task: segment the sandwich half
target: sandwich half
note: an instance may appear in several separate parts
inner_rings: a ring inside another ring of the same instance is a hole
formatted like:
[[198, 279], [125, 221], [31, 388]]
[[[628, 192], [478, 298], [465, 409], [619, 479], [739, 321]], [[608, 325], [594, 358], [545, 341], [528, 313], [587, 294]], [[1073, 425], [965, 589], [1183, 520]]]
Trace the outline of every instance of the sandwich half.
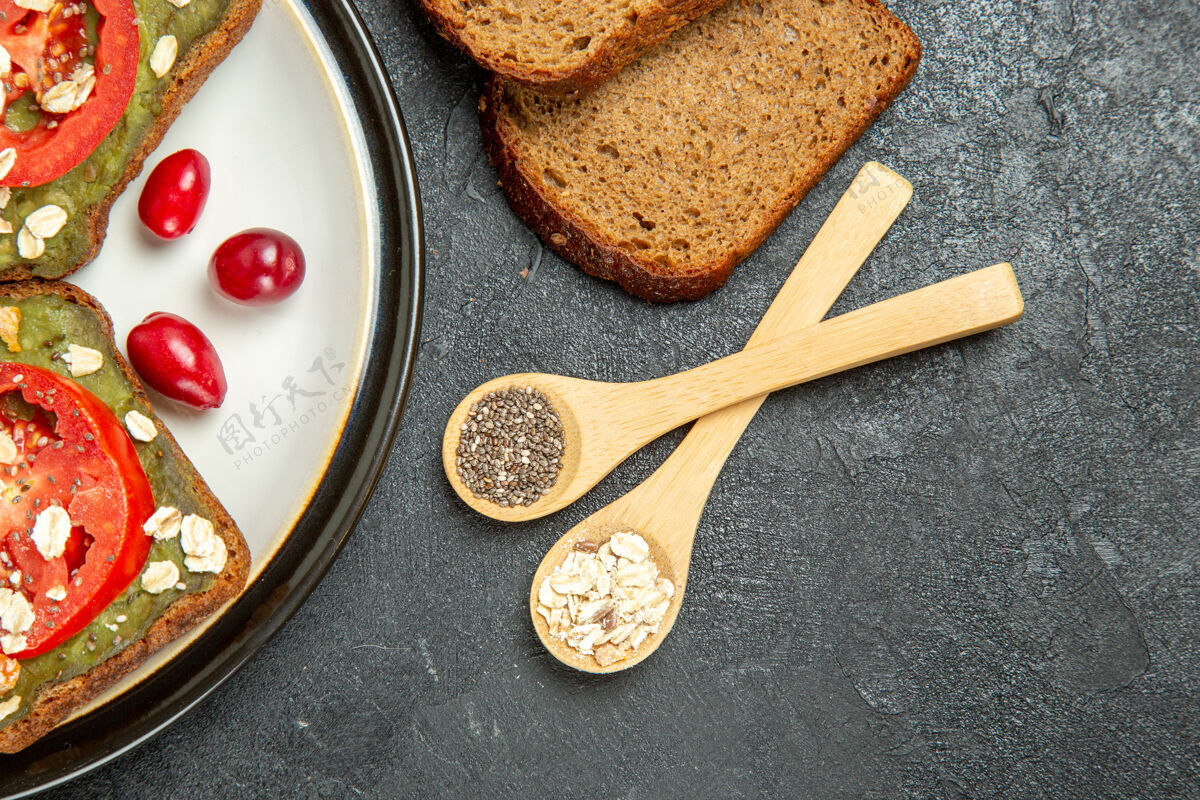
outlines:
[[[211, 72], [243, 37], [260, 9], [261, 0], [82, 0], [0, 0], [0, 79], [17, 97], [6, 105], [0, 130], [0, 280], [65, 277], [94, 259], [103, 243], [113, 202], [142, 169], [143, 162]], [[53, 54], [64, 48], [83, 55], [64, 65]], [[59, 176], [50, 166], [59, 163], [73, 166]]]
[[197, 625], [242, 591], [252, 559], [242, 533], [153, 410], [143, 388], [115, 345], [110, 317], [89, 294], [62, 282], [32, 280], [0, 284], [0, 527], [0, 752], [15, 752], [28, 746], [174, 639]]

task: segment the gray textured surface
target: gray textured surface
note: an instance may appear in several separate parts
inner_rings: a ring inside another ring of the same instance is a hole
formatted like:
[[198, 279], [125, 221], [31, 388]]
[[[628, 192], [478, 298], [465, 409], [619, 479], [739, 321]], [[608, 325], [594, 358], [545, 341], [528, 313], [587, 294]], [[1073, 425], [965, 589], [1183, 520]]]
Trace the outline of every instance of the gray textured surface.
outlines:
[[[480, 149], [474, 115], [477, 73], [421, 25], [408, 2], [358, 0], [390, 67], [414, 139], [424, 194], [430, 257], [424, 340], [410, 407], [386, 475], [360, 526], [319, 590], [279, 636], [197, 711], [138, 751], [57, 794], [63, 797], [465, 797], [1156, 798], [1200, 796], [1199, 691], [1200, 440], [1197, 417], [1200, 319], [1200, 7], [1192, 0], [1056, 0], [974, 3], [892, 0], [927, 45], [922, 68], [907, 92], [722, 291], [698, 304], [654, 308], [579, 273], [543, 250], [506, 208]], [[609, 680], [588, 680], [557, 667], [537, 646], [523, 606], [529, 578], [544, 548], [563, 530], [636, 484], [668, 453], [674, 437], [644, 451], [575, 507], [539, 523], [506, 529], [472, 514], [453, 497], [439, 470], [438, 439], [447, 414], [465, 391], [488, 377], [530, 368], [612, 380], [657, 376], [730, 352], [743, 340], [859, 164], [875, 157], [913, 181], [915, 201], [837, 306], [841, 311], [996, 261], [1012, 260], [1027, 296], [1027, 318], [1015, 327], [772, 397], [729, 462], [702, 520], [686, 607], [668, 643], [638, 670]]]

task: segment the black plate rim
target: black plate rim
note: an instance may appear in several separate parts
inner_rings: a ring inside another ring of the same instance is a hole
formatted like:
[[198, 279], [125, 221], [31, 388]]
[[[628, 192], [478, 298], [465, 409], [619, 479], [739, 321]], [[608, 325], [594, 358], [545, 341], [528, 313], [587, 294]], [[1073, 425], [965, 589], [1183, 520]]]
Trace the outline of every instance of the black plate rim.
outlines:
[[379, 125], [362, 125], [369, 144], [381, 218], [381, 262], [377, 288], [377, 303], [366, 361], [347, 422], [327, 470], [293, 532], [251, 586], [199, 638], [159, 670], [109, 704], [57, 730], [21, 753], [0, 757], [0, 799], [28, 797], [73, 780], [146, 742], [195, 707], [249, 660], [298, 609], [326, 573], [363, 512], [389, 456], [408, 395], [419, 342], [424, 278], [424, 241], [421, 205], [414, 157], [404, 121], [381, 58], [355, 6], [348, 0], [297, 0], [316, 21], [338, 58], [356, 107], [368, 106]]

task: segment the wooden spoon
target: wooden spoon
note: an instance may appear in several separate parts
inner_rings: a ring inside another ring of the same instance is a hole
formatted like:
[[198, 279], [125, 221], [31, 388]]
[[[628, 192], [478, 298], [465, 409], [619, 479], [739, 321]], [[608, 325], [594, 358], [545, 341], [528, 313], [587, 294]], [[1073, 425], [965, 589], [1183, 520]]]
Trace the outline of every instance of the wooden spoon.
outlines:
[[[601, 383], [539, 373], [515, 374], [487, 382], [470, 393], [451, 414], [443, 438], [443, 466], [451, 486], [465, 503], [482, 515], [508, 522], [526, 521], [554, 513], [578, 499], [636, 450], [668, 431], [702, 415], [769, 391], [765, 388], [749, 391], [737, 383], [721, 383], [721, 370], [733, 366], [740, 370], [757, 357], [740, 354], [724, 361], [664, 379], [632, 384]], [[475, 496], [458, 475], [455, 458], [462, 427], [473, 404], [490, 391], [533, 385], [548, 397], [562, 420], [566, 445], [560, 475], [549, 493], [529, 506], [504, 506]], [[758, 327], [750, 343], [760, 345], [806, 328], [820, 320], [910, 200], [913, 188], [905, 179], [876, 161], [865, 164], [809, 246]], [[688, 395], [676, 394], [690, 379], [701, 379], [688, 387]], [[757, 355], [786, 360], [792, 355], [777, 353]], [[772, 374], [751, 376], [770, 384]], [[812, 374], [791, 380], [791, 384], [820, 376]], [[778, 345], [784, 351], [795, 345]]]
[[[590, 672], [609, 672], [630, 667], [650, 654], [670, 630], [681, 603], [693, 542], [701, 512], [729, 449], [719, 458], [714, 457], [715, 442], [710, 447], [689, 449], [692, 459], [672, 459], [636, 489], [571, 529], [546, 555], [535, 574], [530, 599], [532, 615], [542, 641], [555, 657], [571, 666]], [[677, 588], [661, 628], [627, 659], [602, 669], [592, 658], [580, 655], [559, 639], [552, 639], [537, 609], [537, 591], [543, 581], [581, 539], [601, 543], [616, 531], [637, 531], [647, 540], [659, 569]], [[930, 286], [824, 322], [785, 340], [805, 364], [806, 374], [817, 377], [1009, 324], [1022, 316], [1023, 300], [1010, 264], [1000, 264]], [[726, 431], [708, 429], [715, 438], [725, 439]]]
[[[529, 608], [535, 629], [546, 648], [563, 663], [584, 671], [606, 673], [629, 668], [652, 653], [675, 622], [684, 592], [692, 541], [705, 500], [726, 459], [766, 396], [748, 400], [699, 419], [678, 447], [653, 476], [624, 497], [586, 519], [558, 540], [541, 562], [532, 582]], [[672, 526], [674, 548], [668, 553], [651, 536], [652, 556], [675, 587], [674, 598], [655, 638], [643, 644], [632, 658], [603, 668], [590, 656], [582, 656], [551, 636], [537, 608], [537, 593], [542, 581], [580, 540], [590, 538], [597, 543], [625, 523], [626, 509], [631, 509], [629, 519], [637, 527], [649, 502], [684, 503]], [[762, 343], [819, 322], [910, 201], [913, 191], [907, 180], [877, 162], [866, 163], [796, 265], [749, 341]]]
[[[951, 282], [897, 297], [687, 371], [654, 380], [631, 383], [608, 383], [541, 373], [516, 374], [494, 379], [471, 391], [455, 411], [445, 433], [444, 458], [453, 459], [470, 408], [491, 392], [516, 387], [532, 387], [546, 396], [562, 420], [565, 447], [559, 479], [544, 500], [514, 510], [537, 517], [582, 495], [635, 451], [656, 438], [688, 422], [741, 401], [859, 366], [1005, 324], [1012, 309], [1012, 288], [1000, 271], [984, 271]], [[445, 466], [457, 491], [487, 506], [504, 507], [472, 495], [450, 460]]]

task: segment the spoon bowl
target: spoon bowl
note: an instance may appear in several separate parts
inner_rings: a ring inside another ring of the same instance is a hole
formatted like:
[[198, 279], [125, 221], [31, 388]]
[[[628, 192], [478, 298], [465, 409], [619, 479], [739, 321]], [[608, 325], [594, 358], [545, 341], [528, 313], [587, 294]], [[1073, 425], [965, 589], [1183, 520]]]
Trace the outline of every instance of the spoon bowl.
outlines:
[[[522, 521], [561, 509], [588, 490], [591, 486], [577, 486], [583, 452], [582, 444], [589, 419], [582, 424], [575, 411], [579, 406], [580, 396], [587, 383], [601, 388], [602, 383], [543, 373], [518, 373], [488, 381], [471, 391], [451, 413], [443, 438], [443, 466], [450, 483], [461, 499], [475, 511], [498, 520], [510, 522]], [[467, 486], [458, 472], [457, 453], [461, 435], [473, 406], [492, 392], [531, 386], [547, 398], [560, 419], [564, 444], [558, 478], [548, 492], [533, 504], [539, 513], [531, 514], [529, 506], [511, 505], [505, 506], [484, 498], [477, 497]]]
[[[680, 611], [685, 591], [692, 537], [672, 535], [670, 531], [650, 531], [644, 517], [636, 523], [629, 518], [641, 517], [633, 507], [617, 509], [611, 506], [602, 514], [594, 515], [570, 530], [551, 547], [534, 574], [529, 599], [530, 615], [537, 635], [549, 652], [559, 661], [577, 670], [594, 674], [610, 674], [631, 668], [651, 655], [665, 639]], [[637, 532], [646, 540], [650, 550], [649, 558], [658, 568], [660, 577], [669, 580], [674, 588], [667, 610], [657, 629], [635, 650], [627, 651], [626, 658], [603, 666], [591, 655], [583, 655], [564, 641], [552, 635], [547, 621], [539, 612], [539, 590], [543, 581], [551, 575], [578, 543], [588, 541], [599, 547], [614, 534], [623, 531]]]

